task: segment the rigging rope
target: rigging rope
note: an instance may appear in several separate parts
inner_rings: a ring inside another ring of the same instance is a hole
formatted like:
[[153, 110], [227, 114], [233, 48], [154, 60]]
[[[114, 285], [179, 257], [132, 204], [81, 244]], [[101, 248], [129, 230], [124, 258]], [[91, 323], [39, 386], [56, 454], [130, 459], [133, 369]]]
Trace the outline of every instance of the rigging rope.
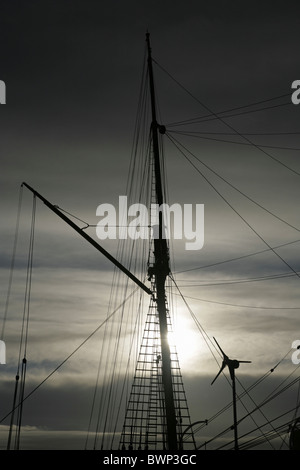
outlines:
[[[210, 112], [210, 114], [172, 123], [168, 123], [167, 126], [170, 127], [197, 122], [204, 122], [211, 119], [206, 118], [218, 119], [219, 114], [225, 114], [234, 111], [254, 106], [286, 97], [290, 97], [290, 93], [256, 102], [249, 104], [225, 110], [219, 111], [215, 113]], [[261, 108], [254, 110], [246, 111], [243, 113], [235, 114], [228, 116], [222, 116], [225, 117], [230, 117], [235, 116], [241, 114], [245, 114], [265, 110], [275, 107], [279, 107], [291, 104], [290, 99], [287, 103], [283, 103], [275, 105], [268, 107]], [[194, 99], [198, 102], [200, 101], [184, 87], [178, 82], [176, 83], [182, 88]], [[258, 135], [253, 133], [243, 133], [243, 135]], [[236, 135], [235, 131], [232, 135]], [[278, 135], [277, 133], [274, 135]]]
[[[25, 392], [26, 373], [27, 369], [27, 350], [29, 326], [30, 307], [31, 293], [33, 260], [34, 238], [35, 225], [36, 205], [36, 197], [33, 195], [33, 202], [31, 226], [28, 257], [25, 294], [24, 303], [23, 316], [20, 341], [19, 352], [18, 367], [16, 377], [14, 400], [12, 410], [12, 415], [9, 432], [7, 448], [10, 449], [11, 443], [13, 425], [14, 415], [14, 411], [17, 407], [18, 414], [17, 417], [15, 440], [15, 449], [19, 449], [22, 421], [24, 396]], [[16, 401], [18, 397], [19, 404], [16, 408]], [[19, 397], [18, 396], [18, 390], [20, 384]], [[21, 375], [20, 372], [20, 362], [21, 364]], [[21, 362], [21, 355], [23, 355], [23, 358]]]
[[[300, 275], [293, 267], [276, 252], [274, 248], [272, 248], [268, 242], [253, 228], [250, 224], [232, 205], [209, 180], [191, 161], [187, 156], [175, 142], [168, 136], [169, 138], [174, 144], [180, 152], [189, 162], [203, 178], [214, 190], [229, 207], [240, 217], [243, 221], [269, 249], [292, 271], [293, 271], [296, 276], [300, 278]], [[296, 230], [300, 230], [294, 227]]]
[[[278, 216], [254, 200], [236, 187], [202, 161], [193, 153], [189, 150], [181, 143], [177, 139], [170, 137], [167, 132], [167, 135], [171, 141], [184, 156], [189, 162], [201, 175], [211, 186], [213, 186], [203, 174], [190, 160], [184, 153], [181, 149], [180, 146], [199, 162], [228, 185], [246, 198], [254, 204], [268, 213], [280, 221], [297, 231], [300, 232], [300, 229], [294, 226]], [[212, 188], [225, 200], [216, 189], [215, 187]]]
[[[201, 286], [201, 287], [221, 285], [228, 285], [244, 283], [248, 283], [265, 281], [277, 279], [283, 279], [293, 277], [296, 275], [293, 273], [281, 273], [283, 274], [278, 274], [262, 276], [251, 278], [247, 278], [243, 279], [243, 278], [221, 280], [215, 279], [217, 280], [203, 280], [199, 281], [199, 279], [194, 280], [189, 278], [189, 282], [194, 284], [179, 285], [182, 287], [196, 287]], [[186, 280], [182, 280], [179, 282], [186, 282]]]
[[[218, 138], [206, 137], [203, 135], [199, 135], [202, 134], [207, 134], [204, 132], [205, 133], [197, 132], [173, 131], [168, 130], [169, 133], [182, 135], [185, 136], [192, 137], [200, 139], [209, 141], [225, 143], [230, 144], [248, 146], [253, 146], [253, 144], [252, 143], [244, 142], [239, 142], [231, 140]], [[273, 149], [284, 150], [299, 151], [300, 149], [300, 148], [296, 147], [288, 147], [271, 145], [259, 144], [255, 144], [260, 148], [269, 148]], [[232, 135], [230, 134], [224, 134], [227, 135]], [[216, 135], [219, 133], [215, 133]]]
[[[271, 369], [247, 389], [245, 389], [237, 377], [237, 380], [244, 391], [240, 394], [237, 397], [247, 411], [246, 415], [238, 420], [238, 425], [249, 416], [254, 422], [253, 413], [257, 411], [261, 413], [268, 424], [273, 427], [271, 421], [269, 421], [261, 409], [265, 405], [285, 391], [300, 380], [299, 378], [296, 379], [279, 392], [270, 394], [260, 405], [256, 405], [249, 392], [253, 390], [274, 372], [275, 370], [286, 358], [291, 353], [292, 349], [290, 349], [282, 359]], [[214, 343], [210, 339], [185, 299], [187, 297], [183, 295], [178, 286], [173, 276], [170, 277], [177, 289], [195, 323], [203, 337], [208, 347], [216, 361], [218, 364], [218, 362], [209, 344], [209, 342], [215, 347]], [[255, 406], [252, 411], [248, 411], [241, 399], [246, 395], [249, 397]], [[230, 407], [233, 405], [230, 403], [222, 409], [215, 415], [206, 421], [209, 423], [218, 417]], [[231, 426], [229, 428], [208, 441], [211, 442], [230, 430], [231, 430]], [[199, 432], [205, 425], [202, 425], [195, 429], [195, 433]], [[273, 428], [274, 435], [282, 439], [275, 428]], [[256, 429], [260, 430], [261, 426], [257, 426], [255, 421]], [[265, 435], [263, 440], [268, 440], [267, 434]], [[289, 375], [293, 375], [294, 371]], [[277, 387], [280, 388], [281, 384]], [[207, 445], [208, 442], [204, 443]], [[282, 383], [286, 380], [286, 378]]]
[[[265, 155], [278, 163], [287, 169], [299, 176], [300, 176], [300, 173], [295, 170], [287, 165], [253, 142], [244, 134], [236, 130], [233, 126], [229, 124], [225, 121], [226, 117], [222, 117], [218, 115], [218, 114], [214, 112], [207, 106], [197, 98], [182, 85], [168, 72], [160, 65], [155, 61], [154, 61], [173, 81], [183, 89], [194, 99], [203, 107], [213, 116], [221, 122], [237, 135], [243, 138], [247, 142], [257, 149]], [[290, 100], [287, 104], [291, 104]]]
[[[264, 400], [249, 413], [243, 417], [239, 420], [238, 419], [238, 424], [240, 423], [257, 411], [261, 411], [261, 408], [266, 405], [286, 391], [291, 387], [296, 384], [300, 382], [300, 378], [298, 377], [288, 384], [283, 388], [277, 392], [275, 390], [280, 389], [281, 385], [292, 375], [294, 374], [299, 367], [299, 365], [295, 370], [276, 387], [274, 391], [267, 396]], [[277, 364], [274, 368], [270, 370], [270, 373], [274, 372], [274, 371], [281, 362], [283, 362], [286, 357], [290, 354], [291, 350], [277, 363]], [[267, 421], [269, 422], [261, 426], [262, 427], [266, 425], [267, 424], [271, 424], [271, 422]], [[272, 429], [274, 434], [277, 432], [276, 429]], [[285, 413], [285, 414], [289, 413], [294, 410], [289, 410], [289, 411]], [[280, 418], [280, 416], [272, 420], [273, 421]], [[290, 422], [294, 421], [293, 420], [292, 418]], [[248, 433], [247, 434], [254, 431], [253, 430]], [[281, 436], [279, 436], [282, 440]], [[275, 434], [274, 437], [276, 437]]]
[[[218, 301], [215, 301], [206, 299], [202, 299], [185, 295], [185, 298], [188, 298], [192, 300], [197, 300], [197, 301], [210, 303], [224, 305], [232, 307], [243, 308], [251, 309], [272, 310], [299, 310], [300, 307], [285, 307], [287, 306], [277, 307], [262, 306], [248, 305], [236, 304]], [[177, 295], [181, 295], [179, 294], [174, 294]]]
[[[97, 328], [92, 331], [88, 337], [83, 341], [50, 373], [35, 387], [23, 398], [22, 403], [23, 403], [30, 397], [45, 383], [75, 354], [106, 324], [117, 312], [136, 292], [140, 288], [136, 287], [120, 305], [112, 312], [110, 314], [104, 321], [99, 324]], [[20, 403], [14, 407], [11, 411], [1, 418], [0, 424], [7, 418], [16, 410], [22, 405]]]
[[[239, 260], [254, 256], [271, 251], [271, 249], [267, 248], [266, 249], [245, 255], [241, 255], [241, 256], [221, 261], [198, 267], [182, 270], [178, 271], [177, 270], [175, 274], [193, 271], [210, 267], [214, 267], [223, 264], [230, 262]], [[284, 247], [295, 243], [299, 243], [300, 241], [299, 239], [294, 241], [278, 245], [273, 247], [273, 249], [276, 249]]]
[[[123, 311], [118, 319], [117, 332], [112, 328], [104, 335], [109, 338], [109, 343], [105, 347], [100, 356], [99, 363], [104, 363], [104, 354], [106, 353], [109, 359], [109, 365], [102, 374], [101, 381], [110, 384], [102, 394], [99, 402], [95, 436], [93, 445], [95, 449], [98, 441], [101, 448], [111, 448], [117, 432], [117, 425], [120, 414], [121, 404], [126, 399], [125, 395], [127, 391], [129, 377], [133, 366], [133, 357], [138, 352], [134, 337], [139, 335], [142, 328], [141, 314], [142, 310], [141, 305], [142, 298], [140, 297], [137, 304], [130, 307], [127, 313]], [[140, 202], [145, 198], [147, 203], [151, 186], [149, 174], [150, 160], [150, 149], [149, 122], [147, 122], [148, 94], [146, 67], [146, 59], [144, 61], [138, 105], [129, 171], [125, 193], [128, 199], [128, 204]], [[146, 272], [147, 250], [145, 243], [141, 243], [137, 240], [120, 236], [117, 249], [118, 256], [132, 272]], [[123, 288], [123, 292], [120, 292], [119, 281], [119, 273], [115, 273], [111, 291], [109, 309], [113, 307], [113, 303], [118, 296], [125, 295], [128, 287], [126, 283]], [[128, 353], [129, 357], [126, 364], [125, 357]], [[95, 388], [101, 386], [97, 382]], [[91, 414], [96, 411], [94, 406]], [[135, 354], [132, 348], [136, 348]]]
[[[281, 107], [286, 106], [292, 104], [289, 100], [288, 102], [275, 105], [254, 110], [245, 111], [240, 113], [228, 114], [229, 115], [220, 116], [220, 114], [226, 113], [229, 111], [223, 111], [216, 113], [212, 113], [201, 117], [188, 120], [173, 124], [174, 123], [168, 124], [168, 127], [172, 127], [180, 125], [197, 124], [205, 122], [208, 122], [216, 120], [220, 120], [237, 116], [244, 115], [267, 110]], [[242, 136], [251, 135], [257, 135], [252, 133], [240, 133], [235, 132], [231, 135], [238, 135]], [[255, 144], [249, 141], [249, 145], [255, 145]], [[235, 109], [240, 109], [239, 107]]]
[[19, 192], [19, 198], [18, 203], [17, 216], [15, 234], [13, 248], [10, 270], [9, 281], [6, 300], [2, 325], [1, 334], [0, 338], [4, 339], [6, 322], [7, 318], [8, 311], [12, 286], [14, 269], [15, 265], [17, 245], [18, 243], [19, 229], [21, 212], [23, 192], [23, 188], [21, 185]]

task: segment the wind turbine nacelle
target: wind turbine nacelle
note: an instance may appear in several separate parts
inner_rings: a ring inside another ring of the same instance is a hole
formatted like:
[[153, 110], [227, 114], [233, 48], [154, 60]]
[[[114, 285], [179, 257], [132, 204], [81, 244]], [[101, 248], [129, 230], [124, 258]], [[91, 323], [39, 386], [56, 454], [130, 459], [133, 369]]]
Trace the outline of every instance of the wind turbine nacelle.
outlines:
[[232, 360], [232, 365], [234, 369], [240, 368], [239, 367], [239, 363], [240, 364], [238, 360]]

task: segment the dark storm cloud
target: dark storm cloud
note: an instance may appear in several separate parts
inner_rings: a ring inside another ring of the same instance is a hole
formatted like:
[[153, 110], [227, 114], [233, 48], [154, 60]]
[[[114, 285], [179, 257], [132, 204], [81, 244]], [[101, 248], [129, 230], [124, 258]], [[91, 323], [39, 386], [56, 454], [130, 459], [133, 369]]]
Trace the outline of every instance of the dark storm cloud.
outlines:
[[[237, 6], [235, 2], [210, 6], [193, 1], [183, 9], [180, 2], [152, 2], [146, 6], [143, 2], [72, 2], [72, 9], [68, 2], [18, 2], [4, 4], [1, 18], [4, 47], [1, 65], [8, 88], [8, 103], [2, 127], [10, 143], [12, 138], [20, 144], [14, 150], [4, 142], [3, 160], [8, 176], [10, 171], [10, 163], [14, 159], [14, 168], [30, 179], [51, 173], [55, 179], [67, 182], [69, 176], [76, 184], [79, 172], [93, 186], [96, 182], [89, 171], [84, 171], [84, 165], [101, 171], [109, 153], [106, 143], [109, 139], [115, 141], [115, 135], [122, 136], [123, 144], [130, 147], [130, 133], [133, 127], [146, 27], [153, 26], [154, 56], [187, 86], [191, 86], [196, 96], [214, 110], [273, 94], [270, 88], [280, 92], [288, 91], [290, 77], [285, 77], [285, 67], [290, 74], [294, 59], [290, 44], [294, 42], [295, 21], [275, 4], [270, 8], [263, 5]], [[168, 107], [172, 106], [173, 116], [182, 116], [183, 108], [172, 100]], [[120, 148], [112, 149], [117, 156], [113, 165], [115, 172], [122, 161]], [[281, 27], [278, 35], [278, 21]], [[115, 175], [118, 182], [121, 175]], [[284, 59], [286, 67], [281, 66]]]
[[[1, 64], [5, 79], [12, 80], [14, 87], [10, 92], [10, 103], [30, 105], [26, 113], [37, 113], [41, 99], [51, 112], [76, 109], [81, 106], [83, 112], [92, 106], [94, 113], [101, 104], [109, 114], [109, 101], [114, 98], [129, 105], [128, 94], [136, 87], [139, 68], [137, 56], [143, 50], [143, 36], [147, 28], [152, 26], [157, 58], [166, 57], [172, 66], [188, 65], [184, 55], [190, 62], [194, 56], [193, 67], [201, 71], [201, 78], [210, 77], [211, 86], [221, 89], [224, 76], [221, 70], [227, 71], [226, 76], [227, 83], [239, 69], [242, 74], [242, 64], [248, 63], [246, 73], [253, 73], [251, 62], [255, 64], [261, 79], [273, 72], [269, 67], [276, 67], [283, 55], [286, 62], [293, 58], [291, 49], [286, 47], [291, 41], [295, 25], [294, 15], [273, 2], [271, 8], [261, 3], [241, 4], [234, 2], [220, 2], [216, 5], [205, 5], [200, 2], [189, 2], [183, 10], [181, 2], [110, 2], [27, 2], [2, 3], [1, 28], [4, 45]], [[255, 47], [259, 44], [263, 44], [260, 50]], [[141, 34], [140, 42], [136, 34]]]

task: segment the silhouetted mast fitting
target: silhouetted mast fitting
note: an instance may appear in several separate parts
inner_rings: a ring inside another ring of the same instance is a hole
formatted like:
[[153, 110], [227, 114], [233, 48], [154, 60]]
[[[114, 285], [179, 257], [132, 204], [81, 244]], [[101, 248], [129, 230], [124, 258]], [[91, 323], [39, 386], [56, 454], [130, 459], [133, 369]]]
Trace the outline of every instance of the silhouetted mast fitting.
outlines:
[[127, 275], [131, 279], [141, 288], [148, 294], [151, 295], [152, 291], [133, 274], [109, 253], [91, 237], [86, 233], [64, 214], [60, 211], [58, 207], [52, 204], [45, 198], [34, 189], [27, 184], [26, 182], [21, 183], [26, 187], [37, 197], [49, 208], [57, 215], [69, 225], [99, 251], [117, 267]]

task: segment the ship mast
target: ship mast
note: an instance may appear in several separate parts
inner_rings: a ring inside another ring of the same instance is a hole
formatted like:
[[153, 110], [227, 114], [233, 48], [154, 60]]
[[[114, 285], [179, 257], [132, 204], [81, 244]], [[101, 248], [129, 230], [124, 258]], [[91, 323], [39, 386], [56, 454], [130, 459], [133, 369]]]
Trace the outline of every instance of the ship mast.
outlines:
[[[159, 324], [161, 347], [162, 375], [162, 381], [165, 398], [166, 421], [167, 433], [167, 442], [169, 450], [177, 450], [178, 446], [176, 427], [176, 417], [172, 382], [171, 365], [171, 356], [168, 338], [167, 311], [165, 285], [166, 278], [170, 272], [168, 248], [166, 240], [164, 236], [164, 224], [162, 211], [159, 211], [159, 218], [158, 237], [154, 238], [154, 256], [155, 260], [151, 272], [155, 279], [156, 291], [156, 297]], [[163, 199], [162, 180], [161, 176], [160, 159], [158, 132], [164, 133], [164, 127], [158, 124], [156, 116], [156, 108], [154, 82], [150, 41], [150, 36], [147, 32], [146, 37], [148, 53], [148, 66], [152, 116], [152, 122], [151, 126], [154, 162], [156, 203], [160, 208], [164, 202]]]

